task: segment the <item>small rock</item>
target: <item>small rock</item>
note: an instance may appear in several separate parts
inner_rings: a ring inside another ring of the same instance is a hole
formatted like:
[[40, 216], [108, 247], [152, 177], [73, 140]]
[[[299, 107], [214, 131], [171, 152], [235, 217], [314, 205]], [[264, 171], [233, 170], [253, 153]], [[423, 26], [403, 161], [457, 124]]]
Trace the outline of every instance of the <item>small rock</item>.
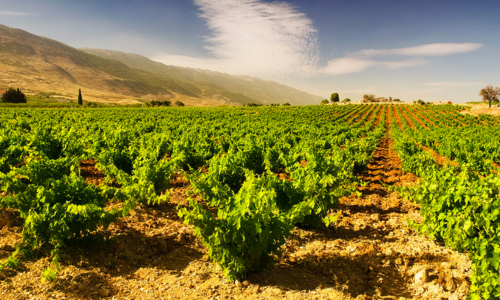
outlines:
[[415, 283], [420, 284], [428, 283], [429, 279], [426, 268], [416, 273], [415, 278]]
[[445, 289], [450, 292], [454, 292], [455, 291], [457, 287], [455, 282], [451, 277], [447, 277], [445, 285]]
[[99, 295], [102, 297], [108, 297], [109, 295], [109, 290], [105, 289], [106, 288], [102, 288], [98, 290]]

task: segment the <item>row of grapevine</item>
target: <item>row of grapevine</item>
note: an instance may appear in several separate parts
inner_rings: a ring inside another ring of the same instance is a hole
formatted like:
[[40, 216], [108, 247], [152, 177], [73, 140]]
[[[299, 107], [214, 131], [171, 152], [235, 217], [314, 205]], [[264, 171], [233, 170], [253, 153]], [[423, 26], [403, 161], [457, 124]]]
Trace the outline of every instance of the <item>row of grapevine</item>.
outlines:
[[[455, 159], [457, 164], [441, 166], [428, 151], [423, 150], [418, 144], [434, 146], [437, 151], [445, 149], [440, 146], [448, 143], [457, 151], [469, 151], [463, 148], [459, 148], [460, 142], [456, 143], [440, 134], [441, 130], [427, 122], [426, 124], [431, 130], [427, 130], [413, 122], [417, 128], [413, 130], [403, 117], [401, 109], [394, 110], [403, 124], [403, 131], [396, 123], [395, 115], [391, 114], [391, 136], [394, 141], [395, 148], [403, 163], [403, 170], [417, 175], [421, 178], [418, 186], [410, 187], [405, 187], [397, 189], [407, 198], [420, 204], [423, 222], [415, 225], [421, 232], [433, 238], [444, 241], [446, 245], [459, 251], [469, 251], [474, 269], [470, 294], [471, 299], [498, 299], [500, 295], [500, 229], [498, 225], [500, 221], [500, 198], [499, 194], [500, 176], [493, 173], [487, 174], [477, 172], [484, 169], [485, 161], [469, 159], [465, 161]], [[477, 130], [475, 135], [470, 137], [469, 143], [480, 143], [481, 139], [477, 135], [488, 128], [473, 128], [477, 126], [473, 124], [471, 129], [464, 126], [461, 130]], [[424, 134], [429, 134], [427, 142]], [[439, 140], [436, 144], [434, 138]]]

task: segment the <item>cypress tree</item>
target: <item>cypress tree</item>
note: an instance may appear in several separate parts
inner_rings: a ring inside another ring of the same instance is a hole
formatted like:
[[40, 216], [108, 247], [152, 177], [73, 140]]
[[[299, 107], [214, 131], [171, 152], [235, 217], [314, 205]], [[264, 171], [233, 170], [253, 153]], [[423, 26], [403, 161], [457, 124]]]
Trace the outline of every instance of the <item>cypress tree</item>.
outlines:
[[79, 89], [78, 102], [79, 105], [83, 105], [83, 100], [81, 92], [81, 89]]

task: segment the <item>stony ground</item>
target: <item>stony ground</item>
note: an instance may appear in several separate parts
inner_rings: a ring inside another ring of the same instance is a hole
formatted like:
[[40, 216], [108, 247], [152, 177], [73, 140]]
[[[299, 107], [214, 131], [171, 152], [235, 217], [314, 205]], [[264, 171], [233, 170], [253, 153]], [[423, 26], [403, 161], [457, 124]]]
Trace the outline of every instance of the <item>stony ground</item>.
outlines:
[[[217, 265], [210, 261], [200, 241], [192, 235], [192, 227], [183, 225], [182, 220], [177, 217], [177, 206], [185, 204], [189, 188], [184, 180], [177, 178], [173, 185], [171, 203], [154, 207], [140, 206], [121, 222], [103, 231], [104, 235], [110, 238], [110, 242], [97, 246], [89, 241], [66, 248], [62, 255], [62, 272], [54, 283], [40, 283], [40, 273], [50, 264], [46, 249], [42, 249], [34, 258], [22, 261], [21, 267], [16, 270], [7, 270], [0, 274], [0, 299], [246, 299], [465, 299], [469, 288], [470, 262], [465, 254], [456, 253], [437, 243], [419, 235], [407, 225], [407, 220], [419, 220], [419, 206], [386, 189], [386, 185], [411, 185], [419, 181], [416, 176], [402, 172], [399, 157], [390, 148], [392, 141], [387, 137], [380, 142], [367, 171], [358, 174], [368, 184], [357, 188], [362, 195], [343, 198], [337, 210], [338, 221], [327, 229], [296, 229], [286, 245], [285, 255], [274, 267], [259, 274], [249, 274], [244, 282], [227, 283]], [[15, 211], [0, 210], [0, 259], [6, 259], [14, 250], [14, 245], [19, 242], [23, 221]], [[92, 174], [92, 160], [81, 164], [87, 174]], [[96, 175], [90, 182], [98, 182], [102, 179]]]

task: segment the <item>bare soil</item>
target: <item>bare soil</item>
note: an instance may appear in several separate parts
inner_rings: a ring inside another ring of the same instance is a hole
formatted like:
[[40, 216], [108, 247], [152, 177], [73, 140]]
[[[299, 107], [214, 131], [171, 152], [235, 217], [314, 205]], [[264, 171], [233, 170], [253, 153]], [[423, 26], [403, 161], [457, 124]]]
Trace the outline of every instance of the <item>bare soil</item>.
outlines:
[[481, 114], [487, 114], [495, 116], [500, 116], [500, 107], [498, 107], [498, 103], [495, 103], [490, 109], [488, 104], [477, 104], [471, 105], [471, 109], [462, 111], [461, 114], [469, 114], [477, 116]]

